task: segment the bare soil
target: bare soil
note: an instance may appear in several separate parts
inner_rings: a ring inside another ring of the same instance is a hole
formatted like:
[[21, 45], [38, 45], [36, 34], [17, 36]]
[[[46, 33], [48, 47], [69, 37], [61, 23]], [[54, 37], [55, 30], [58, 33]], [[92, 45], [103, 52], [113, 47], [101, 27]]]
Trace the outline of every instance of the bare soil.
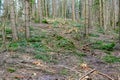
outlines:
[[[87, 55], [82, 58], [83, 60], [83, 62], [81, 63], [80, 59], [76, 56], [72, 54], [70, 53], [72, 52], [50, 52], [55, 56], [58, 61], [59, 62], [55, 64], [53, 63], [48, 63], [44, 62], [41, 60], [36, 59], [33, 57], [33, 53], [27, 52], [28, 53], [17, 52], [19, 51], [13, 52], [7, 51], [0, 53], [0, 80], [80, 80], [81, 77], [86, 74], [93, 69], [95, 69], [100, 72], [106, 75], [108, 75], [107, 76], [105, 76], [101, 75], [96, 72], [94, 72], [86, 76], [91, 78], [90, 80], [109, 80], [111, 80], [106, 77], [109, 76], [110, 77], [114, 80], [120, 80], [120, 63], [107, 63], [102, 60], [102, 56], [103, 58], [106, 54], [103, 51], [99, 50], [94, 50], [94, 51], [95, 56], [88, 52], [84, 53]], [[70, 35], [68, 34], [62, 33], [66, 31], [65, 28], [66, 27], [55, 28], [51, 28], [51, 25], [45, 24], [34, 24], [35, 28], [39, 30], [40, 29], [45, 30], [51, 33], [57, 32], [59, 34], [68, 38], [70, 38]], [[82, 68], [80, 64], [84, 63], [89, 66], [89, 69], [86, 69]], [[101, 34], [100, 39], [111, 39], [111, 37], [107, 36], [107, 37], [103, 35], [103, 37]], [[112, 54], [114, 54], [116, 56], [120, 56], [120, 52], [118, 51], [113, 51]], [[73, 43], [79, 48], [81, 47], [77, 45], [79, 42], [79, 41], [77, 41]], [[84, 78], [84, 79], [81, 80], [89, 80]], [[29, 49], [28, 50], [29, 52]]]

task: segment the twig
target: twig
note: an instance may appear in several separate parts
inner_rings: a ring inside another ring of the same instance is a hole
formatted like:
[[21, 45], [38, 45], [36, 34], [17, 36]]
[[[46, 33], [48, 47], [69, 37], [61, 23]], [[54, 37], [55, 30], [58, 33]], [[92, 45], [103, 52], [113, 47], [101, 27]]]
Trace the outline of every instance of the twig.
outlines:
[[[46, 71], [52, 73], [56, 72], [53, 70], [48, 70], [46, 66], [43, 67], [41, 66], [38, 67], [30, 65], [17, 62], [17, 64], [21, 65], [21, 66], [25, 67], [36, 70]], [[50, 68], [49, 67], [49, 69], [50, 69]]]
[[[65, 68], [76, 73], [76, 74], [80, 74], [81, 73], [76, 70], [72, 68], [62, 65], [57, 65], [57, 67], [60, 67]], [[56, 67], [56, 66], [55, 65], [55, 67]]]
[[114, 79], [107, 75], [103, 73], [98, 71], [98, 75], [99, 74], [106, 77], [110, 80], [114, 80]]
[[94, 69], [92, 70], [81, 77], [79, 80], [81, 80], [87, 76], [88, 75], [94, 72], [95, 71], [97, 71], [97, 73], [108, 78], [110, 80], [115, 80], [109, 76], [108, 75], [98, 71], [95, 69]]
[[79, 80], [81, 80], [87, 76], [88, 75], [94, 72], [95, 71], [97, 70], [95, 69], [94, 69], [90, 71], [81, 77]]

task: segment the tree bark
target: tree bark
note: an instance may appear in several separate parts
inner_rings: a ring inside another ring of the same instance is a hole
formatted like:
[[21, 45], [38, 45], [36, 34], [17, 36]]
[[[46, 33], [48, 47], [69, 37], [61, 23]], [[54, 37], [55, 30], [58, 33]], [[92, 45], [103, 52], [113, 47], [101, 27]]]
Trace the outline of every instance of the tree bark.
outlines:
[[14, 4], [14, 0], [10, 0], [10, 4], [11, 10], [10, 8], [11, 12], [10, 11], [11, 24], [12, 32], [13, 40], [18, 40], [17, 29], [16, 30], [16, 25], [15, 21], [16, 23], [15, 19], [15, 15]]
[[72, 20], [75, 21], [75, 0], [72, 0]]
[[26, 38], [28, 39], [30, 36], [30, 28], [29, 30], [30, 24], [30, 9], [29, 11], [30, 8], [29, 1], [25, 0], [25, 28]]

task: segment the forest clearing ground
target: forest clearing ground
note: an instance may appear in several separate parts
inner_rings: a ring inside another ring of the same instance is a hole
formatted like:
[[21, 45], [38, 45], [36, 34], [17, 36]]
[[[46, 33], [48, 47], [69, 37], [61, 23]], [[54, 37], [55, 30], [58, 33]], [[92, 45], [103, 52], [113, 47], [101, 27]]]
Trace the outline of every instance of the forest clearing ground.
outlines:
[[[33, 24], [34, 28], [33, 35], [42, 35], [40, 34], [46, 35], [47, 33], [47, 39], [50, 38], [51, 38], [50, 40], [54, 39], [56, 36], [61, 39], [66, 40], [65, 38], [66, 38], [74, 43], [77, 48], [76, 50], [71, 52], [72, 51], [61, 49], [61, 48], [57, 50], [53, 47], [56, 45], [53, 45], [54, 41], [50, 44], [49, 41], [47, 47], [51, 48], [49, 49], [53, 48], [54, 50], [46, 52], [46, 54], [52, 55], [52, 60], [56, 59], [54, 60], [57, 62], [46, 62], [42, 60], [38, 59], [35, 59], [34, 56], [35, 54], [33, 49], [31, 48], [25, 48], [25, 52], [15, 51], [10, 51], [3, 53], [0, 54], [0, 76], [0, 80], [74, 80], [78, 79], [77, 80], [86, 73], [90, 71], [89, 69], [85, 69], [81, 67], [81, 64], [85, 64], [91, 68], [91, 69], [95, 69], [110, 76], [111, 77], [115, 80], [119, 80], [120, 76], [120, 63], [107, 63], [102, 60], [103, 57], [107, 55], [106, 54], [103, 50], [94, 49], [94, 54], [91, 53], [91, 49], [89, 46], [85, 46], [85, 50], [80, 49], [84, 46], [82, 42], [82, 46], [80, 40], [75, 40], [73, 37], [72, 33], [77, 33], [76, 28], [71, 28], [66, 25], [61, 25], [58, 27], [53, 27], [53, 25], [49, 24]], [[107, 78], [97, 74], [98, 73], [94, 73], [89, 75], [93, 80], [109, 80]], [[112, 39], [110, 35], [104, 35], [100, 34], [100, 36], [96, 38], [94, 37], [95, 40], [99, 39], [100, 40], [110, 40]], [[120, 52], [118, 51], [113, 51], [112, 54], [116, 56], [120, 56]], [[45, 43], [46, 39], [42, 39], [44, 40], [41, 42]], [[82, 53], [80, 56], [79, 53]], [[49, 61], [47, 60], [43, 58], [44, 60]], [[52, 36], [53, 36], [53, 37], [49, 37]]]

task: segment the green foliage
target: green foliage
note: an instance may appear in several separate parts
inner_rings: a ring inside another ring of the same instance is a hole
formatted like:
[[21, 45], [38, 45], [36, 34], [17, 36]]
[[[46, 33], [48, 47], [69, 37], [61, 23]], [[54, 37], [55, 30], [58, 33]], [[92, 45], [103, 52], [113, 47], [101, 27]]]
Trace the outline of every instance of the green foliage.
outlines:
[[30, 26], [30, 31], [34, 31], [34, 27], [33, 29], [34, 26]]
[[106, 43], [102, 41], [97, 40], [99, 41], [94, 42], [92, 46], [94, 49], [98, 49], [103, 50], [112, 51], [115, 45], [115, 43], [114, 42]]
[[83, 25], [78, 23], [73, 23], [72, 25], [75, 27], [80, 27], [78, 28], [83, 27]]
[[61, 75], [65, 75], [69, 74], [69, 71], [66, 69], [62, 69], [60, 72]]
[[75, 51], [72, 53], [80, 58], [86, 56], [86, 54], [79, 52]]
[[115, 45], [115, 43], [106, 43], [108, 44], [103, 44], [103, 46], [101, 46], [101, 49], [109, 51], [112, 51]]
[[35, 56], [36, 59], [39, 59], [45, 61], [43, 62], [47, 62], [50, 63], [48, 62], [57, 63], [58, 61], [56, 59], [52, 58], [53, 57], [49, 54], [47, 54], [43, 53], [45, 54], [41, 53], [37, 53]]
[[48, 38], [47, 33], [48, 32], [41, 32], [40, 37], [41, 39]]
[[66, 38], [63, 37], [57, 34], [52, 34], [54, 35], [49, 35], [46, 40], [46, 43], [52, 47], [53, 49], [57, 50], [61, 49], [68, 50], [74, 50], [75, 48], [75, 47], [74, 43]]
[[35, 57], [36, 59], [40, 59], [46, 62], [49, 62], [51, 58], [51, 56], [47, 54], [38, 53], [40, 54], [36, 54]]
[[41, 42], [41, 37], [39, 36], [34, 36], [30, 38], [26, 41], [31, 42]]
[[[18, 51], [16, 50], [23, 49], [21, 50], [25, 49], [24, 50], [27, 48], [31, 48], [30, 47], [34, 49], [35, 51], [42, 52], [46, 52], [51, 50], [45, 45], [41, 42], [41, 38], [39, 37], [37, 38], [32, 38], [31, 40], [31, 38], [28, 40], [23, 40], [25, 39], [14, 42], [10, 42], [12, 43], [8, 44], [8, 49], [14, 51]], [[40, 38], [40, 39], [39, 40], [39, 38]]]
[[33, 43], [29, 43], [31, 47], [35, 49], [37, 51], [41, 52], [45, 52], [49, 51], [49, 48], [42, 43], [40, 42], [31, 42]]
[[52, 23], [54, 27], [58, 27], [59, 22], [57, 21], [55, 21]]
[[105, 55], [107, 56], [103, 57], [103, 60], [106, 62], [111, 63], [120, 62], [120, 57], [118, 57], [111, 55]]
[[72, 55], [76, 56], [79, 60], [79, 63], [82, 63], [83, 61], [83, 57], [87, 56], [86, 55], [86, 54], [79, 51], [76, 51], [76, 50], [72, 52]]
[[119, 29], [117, 28], [113, 31], [115, 31], [115, 33], [119, 34]]
[[37, 18], [35, 19], [34, 20], [35, 23], [39, 23], [40, 21], [41, 20]]
[[90, 33], [89, 36], [94, 37], [99, 37], [99, 35], [97, 34]]
[[49, 24], [48, 23], [47, 19], [43, 19], [42, 22], [43, 23]]
[[64, 48], [66, 50], [70, 50], [75, 49], [75, 46], [73, 42], [65, 38], [61, 37], [57, 37], [57, 41], [56, 46], [60, 48]]
[[6, 28], [6, 34], [12, 34], [12, 30], [10, 28]]
[[30, 0], [30, 3], [33, 4], [35, 3], [35, 0]]
[[82, 34], [78, 33], [73, 33], [72, 36], [74, 40], [80, 41], [82, 38]]
[[94, 0], [94, 4], [92, 6], [94, 11], [98, 10], [99, 8], [99, 0]]
[[11, 73], [15, 72], [16, 70], [13, 68], [8, 68], [7, 71]]
[[103, 28], [99, 27], [98, 30], [99, 33], [105, 34], [105, 32]]
[[27, 47], [28, 43], [24, 38], [23, 40], [19, 40], [18, 43], [19, 46], [25, 48], [23, 47]]
[[9, 44], [8, 49], [14, 51], [15, 51], [19, 48], [19, 44], [17, 42], [13, 42]]

